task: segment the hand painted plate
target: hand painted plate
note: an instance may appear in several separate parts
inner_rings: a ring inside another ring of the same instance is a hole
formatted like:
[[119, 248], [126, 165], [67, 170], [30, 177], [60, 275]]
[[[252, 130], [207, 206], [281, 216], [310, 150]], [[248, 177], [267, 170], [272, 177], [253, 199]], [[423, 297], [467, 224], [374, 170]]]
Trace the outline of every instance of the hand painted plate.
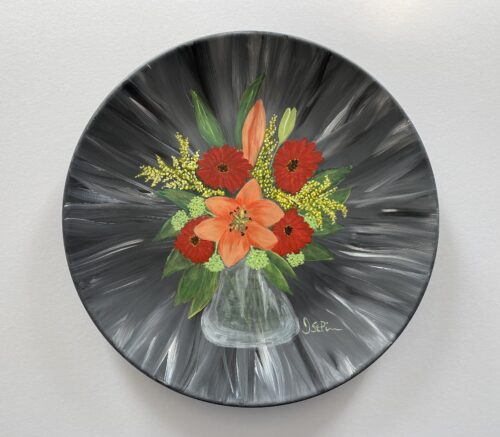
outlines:
[[358, 67], [327, 49], [289, 36], [263, 33], [239, 33], [207, 37], [179, 47], [146, 64], [121, 84], [101, 105], [82, 135], [70, 166], [64, 197], [63, 230], [69, 268], [82, 302], [100, 331], [125, 358], [151, 378], [186, 395], [216, 403], [241, 406], [277, 405], [308, 398], [336, 387], [365, 369], [394, 342], [415, 312], [430, 278], [438, 239], [438, 205], [433, 174], [423, 146], [411, 122], [388, 92]]

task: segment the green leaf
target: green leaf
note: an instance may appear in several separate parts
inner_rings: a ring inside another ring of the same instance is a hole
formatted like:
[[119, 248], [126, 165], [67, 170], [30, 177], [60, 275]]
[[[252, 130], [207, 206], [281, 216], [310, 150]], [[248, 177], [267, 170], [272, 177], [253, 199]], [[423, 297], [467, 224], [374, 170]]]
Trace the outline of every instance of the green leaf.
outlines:
[[285, 293], [292, 294], [292, 292], [288, 284], [286, 279], [278, 267], [271, 263], [269, 263], [263, 270], [264, 275], [269, 282], [277, 288]]
[[333, 260], [333, 255], [329, 249], [324, 246], [317, 243], [312, 242], [303, 248], [302, 251], [305, 257], [305, 261], [322, 261]]
[[340, 182], [349, 174], [352, 169], [352, 166], [347, 166], [345, 167], [328, 169], [318, 173], [311, 179], [321, 182], [323, 181], [325, 176], [328, 176], [331, 182], [334, 186]]
[[221, 127], [213, 113], [210, 109], [194, 90], [190, 91], [195, 113], [196, 120], [200, 134], [209, 145], [221, 146], [226, 143], [223, 131]]
[[297, 108], [287, 108], [284, 113], [280, 122], [278, 130], [278, 134], [279, 144], [282, 144], [289, 136], [292, 132], [295, 126], [297, 113]]
[[219, 272], [211, 272], [201, 264], [197, 264], [185, 271], [179, 283], [175, 299], [175, 305], [192, 301], [188, 315], [188, 318], [192, 318], [196, 314], [202, 310], [211, 300], [217, 288], [219, 280]]
[[189, 319], [205, 307], [213, 296], [216, 290], [218, 283], [219, 273], [207, 270], [203, 264], [195, 264], [187, 270], [184, 273], [178, 285], [175, 301], [175, 305], [186, 303], [192, 300], [191, 307], [188, 316]]
[[332, 224], [331, 222], [323, 221], [323, 225], [322, 229], [315, 230], [314, 235], [317, 236], [324, 236], [333, 234], [345, 228], [341, 225], [334, 223]]
[[187, 209], [189, 203], [196, 195], [192, 193], [186, 191], [173, 189], [163, 189], [156, 192], [156, 193], [161, 196], [166, 198], [180, 208]]
[[177, 305], [189, 302], [194, 296], [198, 288], [197, 282], [197, 278], [199, 275], [198, 270], [200, 269], [200, 265], [194, 264], [188, 269], [184, 272], [177, 286], [177, 290], [174, 303]]
[[255, 103], [256, 99], [261, 87], [265, 75], [261, 74], [248, 86], [241, 97], [239, 109], [237, 115], [235, 130], [234, 134], [235, 136], [235, 143], [237, 147], [241, 147], [242, 139], [242, 129], [246, 118], [250, 110]]
[[171, 275], [176, 272], [183, 270], [191, 266], [192, 262], [186, 258], [177, 250], [173, 249], [169, 255], [166, 261], [163, 272], [162, 279]]
[[275, 265], [283, 274], [293, 278], [296, 278], [297, 276], [295, 272], [288, 262], [282, 257], [275, 253], [271, 251], [266, 251], [267, 254], [271, 263]]
[[348, 199], [350, 195], [351, 191], [351, 188], [344, 188], [346, 189], [341, 189], [333, 193], [330, 197], [334, 200], [340, 203], [345, 203]]
[[178, 230], [177, 232], [173, 227], [171, 223], [171, 218], [169, 218], [163, 225], [159, 232], [156, 235], [153, 240], [154, 241], [160, 241], [174, 236], [178, 234]]

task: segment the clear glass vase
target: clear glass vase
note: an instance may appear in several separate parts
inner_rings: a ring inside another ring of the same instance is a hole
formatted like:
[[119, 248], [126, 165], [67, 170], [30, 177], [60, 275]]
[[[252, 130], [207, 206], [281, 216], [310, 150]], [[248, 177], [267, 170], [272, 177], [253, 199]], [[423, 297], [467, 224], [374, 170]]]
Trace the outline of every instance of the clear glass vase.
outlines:
[[207, 340], [219, 346], [238, 348], [248, 348], [262, 346], [273, 346], [289, 342], [300, 331], [299, 323], [292, 306], [284, 293], [271, 287], [266, 280], [262, 272], [248, 267], [244, 259], [236, 265], [221, 272], [218, 289], [211, 302], [202, 314], [201, 323], [202, 330]]

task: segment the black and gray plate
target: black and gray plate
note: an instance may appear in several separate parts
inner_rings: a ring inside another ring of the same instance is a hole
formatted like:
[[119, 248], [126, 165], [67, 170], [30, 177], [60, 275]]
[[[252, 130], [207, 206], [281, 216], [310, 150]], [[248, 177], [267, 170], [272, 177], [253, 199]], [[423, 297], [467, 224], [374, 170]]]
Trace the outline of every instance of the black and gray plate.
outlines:
[[[344, 383], [375, 361], [397, 339], [417, 308], [431, 275], [438, 239], [438, 203], [432, 170], [423, 146], [411, 122], [390, 94], [365, 72], [337, 54], [317, 45], [285, 35], [252, 32], [220, 35], [197, 40], [177, 48], [144, 65], [114, 90], [99, 108], [83, 133], [71, 163], [64, 193], [63, 230], [68, 263], [78, 293], [91, 318], [113, 347], [142, 372], [168, 387], [195, 398], [228, 405], [261, 406], [288, 403], [317, 395]], [[151, 241], [166, 217], [175, 211], [175, 206], [152, 194], [153, 190], [135, 177], [138, 167], [157, 153], [167, 159], [176, 152], [175, 132], [182, 132], [202, 153], [208, 146], [198, 134], [188, 91], [196, 88], [208, 102], [231, 138], [241, 92], [260, 72], [266, 75], [261, 93], [268, 114], [281, 114], [286, 107], [297, 107], [299, 111], [295, 135], [314, 141], [325, 156], [324, 168], [354, 166], [342, 185], [352, 187], [344, 229], [323, 241], [335, 255], [334, 261], [303, 265], [290, 300], [301, 324], [301, 332], [287, 345], [244, 349], [222, 348], [207, 342], [200, 330], [200, 316], [187, 320], [187, 307], [172, 305], [178, 277], [160, 281], [162, 268], [172, 243]]]

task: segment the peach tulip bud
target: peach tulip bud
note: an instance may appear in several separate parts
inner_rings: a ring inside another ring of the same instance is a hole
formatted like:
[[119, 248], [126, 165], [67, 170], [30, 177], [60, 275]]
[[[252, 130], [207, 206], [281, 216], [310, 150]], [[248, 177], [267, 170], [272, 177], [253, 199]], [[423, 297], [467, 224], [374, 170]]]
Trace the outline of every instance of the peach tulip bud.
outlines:
[[266, 116], [263, 102], [260, 98], [250, 110], [245, 120], [242, 131], [242, 144], [244, 157], [249, 161], [252, 166], [254, 165], [256, 161], [264, 140], [266, 124]]

